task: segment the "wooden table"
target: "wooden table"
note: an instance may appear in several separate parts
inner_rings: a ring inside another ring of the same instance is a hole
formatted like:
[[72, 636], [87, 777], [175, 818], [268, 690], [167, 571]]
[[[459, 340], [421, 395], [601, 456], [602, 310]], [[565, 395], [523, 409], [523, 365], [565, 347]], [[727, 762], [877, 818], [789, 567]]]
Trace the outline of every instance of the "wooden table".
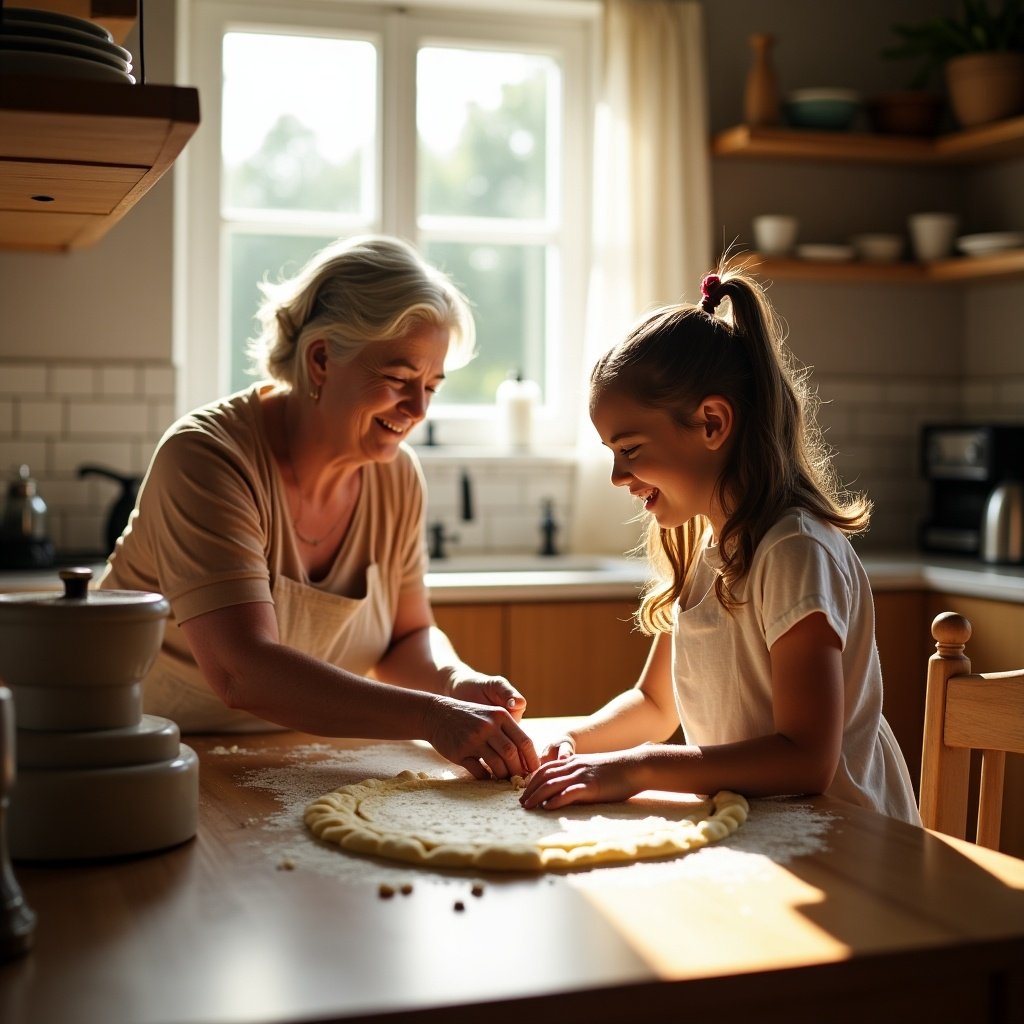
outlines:
[[[296, 751], [376, 753], [366, 744], [276, 733], [268, 736], [192, 738], [202, 764], [200, 831], [196, 839], [164, 853], [100, 863], [54, 866], [15, 864], [16, 875], [39, 920], [32, 953], [0, 967], [0, 1020], [8, 1024], [210, 1024], [300, 1021], [617, 1022], [642, 1019], [780, 1022], [993, 1021], [1018, 1024], [1024, 1019], [1024, 862], [974, 848], [826, 798], [794, 801], [829, 819], [822, 848], [782, 863], [765, 860], [756, 873], [707, 877], [668, 874], [678, 862], [647, 865], [635, 875], [589, 873], [584, 886], [569, 877], [428, 872], [364, 858], [367, 881], [338, 878], [280, 858], [281, 843], [321, 856], [350, 857], [321, 847], [296, 827], [268, 827], [282, 800], [250, 780], [285, 763], [302, 772]], [[382, 755], [397, 771], [412, 760], [444, 763], [421, 744], [389, 744]], [[412, 895], [381, 899], [372, 872], [403, 870], [414, 884]], [[470, 878], [485, 878], [484, 896], [469, 896]]]

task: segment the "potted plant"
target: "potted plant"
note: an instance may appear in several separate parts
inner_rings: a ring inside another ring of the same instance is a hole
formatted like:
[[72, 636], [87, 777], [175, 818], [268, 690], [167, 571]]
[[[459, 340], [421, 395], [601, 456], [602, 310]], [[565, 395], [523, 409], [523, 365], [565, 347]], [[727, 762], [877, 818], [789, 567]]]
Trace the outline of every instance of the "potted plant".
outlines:
[[1024, 111], [1024, 0], [1002, 0], [1001, 9], [991, 11], [988, 0], [963, 0], [961, 17], [936, 17], [916, 25], [896, 24], [892, 29], [902, 40], [900, 45], [882, 50], [885, 57], [918, 59], [921, 63], [913, 84], [925, 85], [936, 71], [943, 71], [954, 115], [962, 126], [969, 127], [1016, 115]]

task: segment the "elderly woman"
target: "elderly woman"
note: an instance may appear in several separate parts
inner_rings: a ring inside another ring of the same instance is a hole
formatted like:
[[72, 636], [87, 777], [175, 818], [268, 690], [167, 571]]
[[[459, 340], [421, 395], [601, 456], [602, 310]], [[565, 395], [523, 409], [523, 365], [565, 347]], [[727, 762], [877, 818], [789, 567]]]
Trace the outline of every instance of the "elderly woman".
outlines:
[[444, 276], [395, 238], [362, 238], [339, 243], [318, 254], [291, 282], [267, 287], [253, 354], [265, 381], [193, 412], [174, 424], [159, 443], [140, 492], [136, 510], [110, 558], [101, 587], [158, 591], [168, 597], [173, 611], [161, 652], [144, 682], [144, 710], [176, 720], [184, 731], [251, 731], [285, 728], [329, 736], [428, 740], [441, 754], [479, 778], [527, 773], [538, 766], [533, 744], [518, 724], [527, 702], [505, 679], [481, 674], [462, 662], [433, 620], [425, 583], [424, 487], [416, 457], [403, 442], [424, 416], [448, 369], [464, 365], [473, 354], [474, 326], [465, 300]]

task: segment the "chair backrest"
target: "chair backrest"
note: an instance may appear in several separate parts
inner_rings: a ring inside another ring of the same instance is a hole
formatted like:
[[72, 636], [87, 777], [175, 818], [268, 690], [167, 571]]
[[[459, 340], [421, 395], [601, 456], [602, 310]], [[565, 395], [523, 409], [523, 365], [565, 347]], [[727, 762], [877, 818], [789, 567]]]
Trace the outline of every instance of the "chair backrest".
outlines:
[[1006, 752], [1024, 753], [1024, 670], [973, 674], [964, 649], [973, 629], [966, 617], [949, 611], [936, 616], [931, 626], [937, 652], [929, 658], [927, 684], [920, 792], [920, 809], [924, 826], [965, 839], [970, 775], [971, 750], [980, 750], [982, 759], [976, 844], [998, 849]]

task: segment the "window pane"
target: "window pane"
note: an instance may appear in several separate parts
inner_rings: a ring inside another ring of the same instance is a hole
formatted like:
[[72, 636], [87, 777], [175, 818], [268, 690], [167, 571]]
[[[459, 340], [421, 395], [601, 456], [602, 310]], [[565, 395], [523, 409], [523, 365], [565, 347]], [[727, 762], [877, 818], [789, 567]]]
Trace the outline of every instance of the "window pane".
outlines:
[[323, 211], [368, 215], [373, 206], [374, 142], [376, 131], [376, 48], [361, 40], [238, 32], [224, 34], [222, 146], [225, 206], [242, 209]]
[[541, 245], [474, 244], [432, 241], [423, 246], [426, 259], [447, 272], [471, 300], [477, 328], [477, 357], [465, 367], [449, 375], [438, 398], [438, 405], [493, 403], [498, 385], [513, 371], [521, 371], [525, 377], [536, 381], [544, 393], [545, 381], [544, 343], [547, 295], [546, 248]]
[[254, 318], [262, 298], [258, 285], [263, 279], [274, 282], [293, 276], [313, 254], [334, 241], [335, 237], [288, 236], [232, 232], [228, 240], [231, 275], [230, 313], [231, 317], [231, 390], [241, 390], [256, 380], [249, 371], [250, 360], [246, 350], [249, 339], [257, 332]]
[[543, 219], [547, 214], [547, 195], [549, 134], [558, 92], [559, 68], [555, 61], [545, 56], [494, 51], [428, 47], [419, 50], [417, 66], [417, 119], [420, 180], [418, 184], [419, 213], [429, 215], [470, 216], [527, 219]]

